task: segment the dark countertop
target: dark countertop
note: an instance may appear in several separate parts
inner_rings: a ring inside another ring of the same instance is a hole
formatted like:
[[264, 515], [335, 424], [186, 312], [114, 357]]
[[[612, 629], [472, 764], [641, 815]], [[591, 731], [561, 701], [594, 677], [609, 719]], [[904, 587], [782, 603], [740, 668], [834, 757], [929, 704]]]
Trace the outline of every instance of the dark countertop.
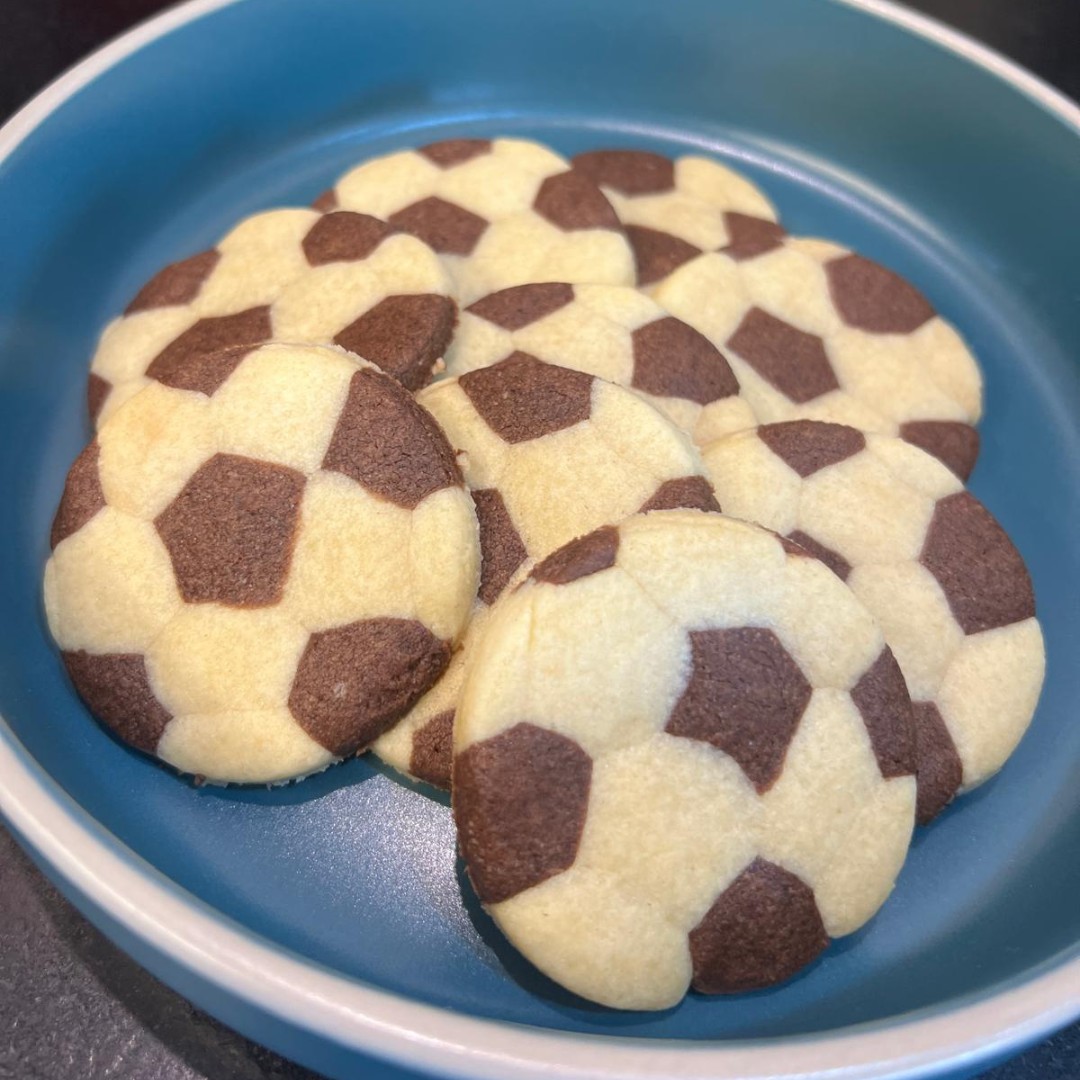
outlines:
[[[0, 826], [0, 1080], [317, 1080], [314, 1074], [254, 1044], [200, 1012], [139, 967], [98, 932], [44, 879]], [[0, 119], [4, 119], [57, 74], [101, 43], [166, 5], [157, 0], [0, 0]], [[955, 25], [1019, 61], [1071, 96], [1080, 99], [1080, 0], [915, 0], [909, 5]], [[1080, 1076], [1080, 1023], [1015, 1060], [985, 1074], [985, 1080], [1077, 1080]]]

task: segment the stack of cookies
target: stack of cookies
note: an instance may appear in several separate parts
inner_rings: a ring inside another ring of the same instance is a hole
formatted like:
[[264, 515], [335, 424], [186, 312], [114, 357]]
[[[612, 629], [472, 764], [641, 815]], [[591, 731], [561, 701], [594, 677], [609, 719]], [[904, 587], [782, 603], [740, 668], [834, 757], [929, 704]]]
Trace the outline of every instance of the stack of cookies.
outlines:
[[510, 940], [544, 972], [581, 996], [620, 1009], [667, 1009], [686, 994], [751, 991], [787, 980], [879, 910], [901, 869], [914, 828], [1002, 768], [1031, 720], [1043, 681], [1043, 645], [1025, 563], [993, 516], [963, 486], [977, 459], [982, 376], [963, 340], [918, 290], [887, 269], [825, 240], [790, 237], [760, 190], [718, 161], [603, 149], [568, 160], [531, 141], [458, 139], [361, 163], [306, 209], [271, 209], [240, 222], [215, 247], [163, 268], [104, 331], [91, 365], [87, 399], [96, 434], [71, 469], [52, 531], [44, 594], [49, 622], [73, 684], [91, 711], [120, 738], [201, 782], [283, 784], [369, 749], [403, 774], [450, 791], [470, 884]]

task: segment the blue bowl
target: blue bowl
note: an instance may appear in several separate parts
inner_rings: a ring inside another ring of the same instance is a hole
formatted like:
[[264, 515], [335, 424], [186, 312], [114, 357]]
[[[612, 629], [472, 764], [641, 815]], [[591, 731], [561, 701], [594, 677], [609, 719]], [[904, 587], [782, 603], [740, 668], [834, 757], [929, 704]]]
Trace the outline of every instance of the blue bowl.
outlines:
[[[334, 1076], [355, 1075], [365, 1054], [448, 1076], [560, 1076], [781, 1077], [846, 1066], [845, 1077], [967, 1075], [1080, 1014], [1080, 727], [1080, 544], [1080, 305], [1076, 301], [1080, 199], [1080, 112], [1035, 80], [957, 35], [874, 0], [561, 0], [509, 6], [498, 0], [261, 0], [260, 4], [200, 0], [164, 14], [90, 58], [31, 103], [0, 135], [0, 505], [7, 507], [0, 542], [0, 808], [48, 871], [97, 923], [154, 972], [243, 1032]], [[69, 463], [87, 437], [83, 375], [97, 332], [159, 265], [208, 245], [238, 217], [267, 206], [309, 201], [351, 162], [406, 145], [499, 132], [540, 138], [567, 154], [603, 144], [714, 153], [737, 164], [771, 195], [791, 231], [834, 237], [909, 276], [966, 335], [986, 369], [984, 449], [972, 486], [1011, 532], [1032, 569], [1049, 651], [1049, 678], [1032, 730], [1002, 774], [918, 836], [893, 898], [873, 923], [786, 987], [727, 1001], [692, 997], [664, 1014], [626, 1014], [591, 1007], [548, 982], [508, 949], [475, 903], [462, 898], [449, 809], [362, 759], [279, 791], [195, 789], [113, 740], [88, 718], [64, 677], [44, 625], [39, 586], [50, 519]]]

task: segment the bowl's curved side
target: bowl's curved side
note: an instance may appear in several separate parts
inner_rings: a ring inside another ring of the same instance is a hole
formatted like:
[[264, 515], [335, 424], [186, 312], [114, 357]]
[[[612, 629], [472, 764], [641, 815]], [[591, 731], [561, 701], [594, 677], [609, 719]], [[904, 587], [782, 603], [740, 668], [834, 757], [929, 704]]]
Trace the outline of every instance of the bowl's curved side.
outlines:
[[808, 1076], [866, 1080], [939, 1075], [942, 1070], [981, 1066], [1019, 1050], [1080, 1015], [1080, 958], [1071, 959], [1025, 984], [940, 1015], [830, 1037], [780, 1040], [771, 1045], [729, 1044], [722, 1047], [561, 1035], [469, 1018], [388, 995], [300, 960], [235, 924], [178, 887], [114, 839], [53, 783], [5, 726], [0, 726], [0, 811], [62, 890], [96, 925], [159, 978], [242, 1033], [331, 1076], [355, 1076], [358, 1055], [374, 1054], [407, 1067], [473, 1080], [549, 1080], [554, 1074], [567, 1080], [640, 1080], [662, 1076], [677, 1080], [796, 1080]]
[[[250, 1036], [332, 1075], [356, 1070], [356, 1055], [369, 1053], [429, 1072], [470, 1077], [693, 1077], [804, 1077], [871, 1078], [931, 1076], [947, 1068], [972, 1069], [1016, 1050], [1080, 1015], [1080, 958], [1074, 951], [1022, 983], [936, 1013], [826, 1036], [715, 1046], [569, 1036], [465, 1017], [387, 994], [299, 959], [224, 917], [179, 887], [114, 838], [53, 781], [5, 724], [0, 723], [0, 811], [63, 889], [93, 921], [147, 967], [188, 997]], [[191, 0], [115, 40], [48, 87], [0, 130], [0, 165], [51, 114], [106, 70], [156, 39], [236, 0]], [[1025, 72], [959, 34], [879, 0], [831, 0], [888, 20], [994, 73], [1080, 134], [1080, 109]]]

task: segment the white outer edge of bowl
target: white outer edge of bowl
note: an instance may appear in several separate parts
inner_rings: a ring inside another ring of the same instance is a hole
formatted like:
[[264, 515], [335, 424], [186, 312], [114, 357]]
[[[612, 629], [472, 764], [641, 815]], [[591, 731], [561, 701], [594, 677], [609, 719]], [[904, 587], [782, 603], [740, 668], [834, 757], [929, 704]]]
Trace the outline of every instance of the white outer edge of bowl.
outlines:
[[[680, 1080], [910, 1080], [994, 1060], [1061, 1027], [1080, 1016], [1080, 956], [1022, 983], [939, 1012], [833, 1033], [772, 1041], [713, 1044], [583, 1036], [466, 1017], [390, 994], [315, 965], [262, 939], [186, 892], [114, 838], [52, 781], [0, 719], [0, 813], [75, 894], [109, 915], [150, 949], [238, 998], [334, 1044], [439, 1075], [482, 1080], [635, 1080], [660, 1077]], [[0, 129], [0, 164], [64, 101], [128, 55], [177, 28], [240, 0], [189, 0], [141, 24], [96, 51], [45, 88]], [[833, 0], [894, 24], [995, 74], [1080, 134], [1080, 108], [1032, 74], [962, 34], [885, 0]]]

